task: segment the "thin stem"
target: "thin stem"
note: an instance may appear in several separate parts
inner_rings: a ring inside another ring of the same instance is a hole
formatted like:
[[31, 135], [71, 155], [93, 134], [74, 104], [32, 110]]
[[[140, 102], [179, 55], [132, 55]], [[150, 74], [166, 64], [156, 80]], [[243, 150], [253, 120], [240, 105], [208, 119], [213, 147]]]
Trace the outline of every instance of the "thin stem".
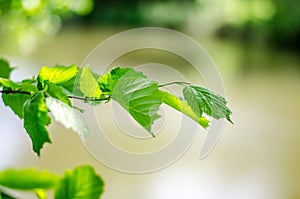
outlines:
[[23, 94], [30, 95], [33, 93], [25, 91], [13, 90], [1, 90], [0, 93], [9, 94]]
[[170, 82], [165, 84], [159, 85], [157, 86], [159, 87], [163, 87], [175, 84], [180, 85], [186, 86], [191, 84], [188, 82], [178, 81], [174, 81], [176, 82]]
[[93, 102], [102, 101], [106, 101], [111, 99], [111, 96], [110, 96], [106, 98], [100, 98], [86, 97], [72, 96], [68, 96], [69, 98], [74, 99], [83, 100], [84, 102], [88, 102], [95, 101]]
[[[72, 96], [68, 96], [68, 98], [76, 99], [81, 100], [83, 100], [85, 102], [90, 102], [95, 101], [93, 102], [102, 101], [109, 101], [111, 98], [111, 96], [109, 96], [106, 98], [100, 98], [86, 97]], [[0, 90], [0, 93], [9, 94], [21, 94], [32, 95], [32, 92], [25, 91], [13, 90]]]

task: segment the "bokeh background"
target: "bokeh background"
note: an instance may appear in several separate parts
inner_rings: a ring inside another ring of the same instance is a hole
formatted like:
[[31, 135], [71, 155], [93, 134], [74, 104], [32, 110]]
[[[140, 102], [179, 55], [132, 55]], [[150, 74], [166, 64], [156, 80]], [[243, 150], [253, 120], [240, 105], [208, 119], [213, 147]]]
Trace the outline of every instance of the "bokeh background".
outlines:
[[[19, 168], [34, 167], [45, 169], [60, 173], [67, 169], [83, 164], [90, 164], [101, 174], [106, 183], [103, 199], [129, 198], [136, 199], [200, 198], [213, 199], [225, 198], [236, 199], [300, 199], [300, 102], [300, 1], [292, 0], [158, 0], [151, 1], [141, 0], [106, 1], [80, 0], [0, 0], [0, 55], [11, 61], [17, 68], [12, 74], [12, 79], [18, 80], [36, 75], [42, 66], [81, 64], [86, 55], [100, 42], [113, 35], [132, 28], [151, 26], [170, 28], [185, 33], [197, 41], [205, 48], [217, 65], [224, 82], [226, 96], [233, 111], [234, 125], [226, 124], [222, 136], [213, 152], [204, 160], [198, 160], [200, 148], [205, 136], [205, 130], [199, 130], [199, 135], [184, 156], [170, 166], [157, 172], [138, 175], [118, 172], [105, 166], [93, 158], [86, 150], [76, 134], [53, 121], [49, 129], [53, 144], [44, 146], [41, 157], [37, 157], [31, 150], [31, 143], [18, 117], [0, 101], [0, 169], [15, 167]], [[124, 66], [132, 66], [152, 62], [156, 62], [187, 71], [192, 68], [168, 53], [147, 51], [131, 53], [114, 63]], [[20, 198], [32, 198], [31, 194], [24, 192], [13, 193]]]

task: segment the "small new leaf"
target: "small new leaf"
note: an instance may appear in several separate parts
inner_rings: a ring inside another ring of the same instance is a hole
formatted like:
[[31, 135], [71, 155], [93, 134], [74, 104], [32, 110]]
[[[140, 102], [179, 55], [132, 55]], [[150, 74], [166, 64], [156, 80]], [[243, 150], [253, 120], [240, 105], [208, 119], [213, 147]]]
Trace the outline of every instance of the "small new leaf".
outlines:
[[183, 90], [184, 97], [189, 105], [192, 109], [195, 114], [199, 117], [201, 117], [202, 113], [204, 113], [217, 119], [224, 118], [225, 118], [230, 122], [232, 123], [230, 116], [232, 112], [231, 111], [226, 105], [227, 103], [225, 99], [221, 96], [205, 88], [199, 86], [193, 85], [189, 85], [191, 86], [186, 86]]
[[55, 120], [61, 123], [67, 128], [71, 128], [76, 132], [82, 137], [85, 137], [89, 135], [89, 130], [86, 124], [82, 118], [81, 119], [80, 113], [79, 111], [69, 106], [63, 102], [55, 98], [51, 97], [47, 97], [46, 100], [46, 104], [48, 108], [54, 116]]
[[0, 172], [0, 185], [4, 186], [8, 188], [24, 190], [41, 189], [48, 189], [53, 187], [58, 183], [59, 177], [58, 175], [51, 173], [47, 171], [39, 171], [35, 169], [32, 168], [28, 169], [20, 170], [10, 169]]
[[46, 126], [50, 124], [51, 120], [49, 116], [48, 115], [48, 110], [45, 102], [44, 93], [41, 91], [36, 92], [31, 98], [26, 101], [23, 108], [24, 122], [24, 127], [29, 135], [32, 141], [33, 146], [33, 150], [39, 155], [40, 155], [40, 151], [43, 146], [45, 142], [51, 143]]
[[100, 97], [102, 93], [98, 85], [98, 83], [89, 67], [83, 67], [80, 76], [79, 85], [80, 83], [80, 90], [84, 95], [86, 97], [100, 98]]
[[145, 129], [153, 136], [155, 135], [151, 132], [151, 127], [155, 120], [161, 117], [157, 113], [162, 102], [161, 100], [161, 96], [159, 92], [157, 83], [146, 79], [148, 78], [142, 73], [134, 71], [135, 70], [131, 69], [124, 74], [122, 76], [116, 83], [113, 90], [112, 94], [112, 98], [120, 104], [124, 109], [128, 111], [133, 118]]
[[61, 181], [59, 183], [55, 191], [55, 199], [75, 199], [73, 198], [80, 199], [99, 199], [103, 191], [104, 183], [102, 179], [97, 175], [92, 167], [88, 166], [81, 166], [76, 168], [72, 171], [69, 170], [65, 172], [63, 177]]

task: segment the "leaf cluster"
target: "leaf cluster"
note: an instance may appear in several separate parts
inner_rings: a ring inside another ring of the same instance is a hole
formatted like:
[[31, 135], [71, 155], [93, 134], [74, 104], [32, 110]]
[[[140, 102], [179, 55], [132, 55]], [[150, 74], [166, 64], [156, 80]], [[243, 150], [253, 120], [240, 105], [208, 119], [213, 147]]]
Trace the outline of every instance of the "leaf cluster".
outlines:
[[[33, 150], [39, 155], [42, 148], [45, 143], [51, 143], [47, 127], [52, 122], [48, 112], [51, 112], [55, 119], [63, 124], [66, 128], [70, 128], [76, 132], [82, 137], [89, 136], [89, 130], [81, 116], [80, 110], [72, 105], [70, 99], [77, 99], [93, 105], [100, 105], [102, 101], [108, 102], [111, 100], [118, 102], [141, 126], [153, 136], [155, 136], [151, 128], [153, 124], [160, 116], [157, 111], [163, 103], [181, 112], [197, 122], [200, 125], [206, 129], [209, 125], [209, 121], [205, 115], [218, 119], [225, 118], [230, 121], [231, 110], [227, 106], [226, 100], [221, 96], [207, 89], [197, 85], [193, 85], [189, 83], [175, 82], [159, 86], [158, 82], [149, 80], [148, 77], [141, 72], [136, 71], [132, 68], [122, 68], [118, 67], [105, 74], [101, 75], [95, 74], [88, 66], [80, 68], [75, 65], [67, 66], [42, 67], [36, 78], [28, 79], [19, 82], [15, 82], [9, 79], [10, 73], [13, 69], [6, 60], [0, 58], [0, 87], [2, 87], [2, 98], [5, 104], [11, 108], [20, 118], [24, 120], [24, 127], [32, 140]], [[178, 84], [183, 86], [183, 98], [161, 90], [161, 88], [171, 84]]]

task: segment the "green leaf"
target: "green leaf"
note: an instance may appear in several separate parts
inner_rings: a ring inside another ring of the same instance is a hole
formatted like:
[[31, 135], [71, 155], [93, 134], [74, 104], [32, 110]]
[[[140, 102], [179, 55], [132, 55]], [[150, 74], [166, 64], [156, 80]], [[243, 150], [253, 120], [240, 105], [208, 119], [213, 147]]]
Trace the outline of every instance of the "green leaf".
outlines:
[[46, 88], [47, 86], [46, 92], [51, 96], [62, 101], [63, 102], [68, 105], [71, 106], [71, 103], [68, 97], [63, 91], [61, 87], [52, 83], [48, 82]]
[[81, 166], [76, 168], [72, 171], [69, 170], [64, 173], [64, 177], [63, 178], [58, 185], [55, 191], [55, 199], [99, 199], [99, 198], [103, 191], [104, 183], [102, 179], [97, 175], [92, 167], [88, 166]]
[[56, 84], [61, 85], [66, 83], [72, 79], [77, 75], [78, 69], [75, 64], [68, 67], [58, 65], [51, 68], [44, 66], [40, 71], [38, 75], [38, 80], [42, 86], [43, 88], [44, 84], [44, 81], [48, 81], [54, 84]]
[[48, 171], [39, 171], [35, 169], [31, 168], [27, 169], [20, 170], [10, 169], [0, 172], [0, 185], [4, 186], [8, 188], [24, 190], [39, 189], [48, 189], [53, 187], [58, 183], [59, 177], [58, 175], [51, 173]]
[[71, 128], [76, 132], [82, 137], [85, 137], [89, 135], [89, 130], [86, 124], [82, 118], [81, 119], [80, 113], [79, 111], [67, 105], [63, 102], [57, 99], [51, 97], [47, 97], [46, 100], [46, 104], [48, 108], [54, 116], [55, 120], [61, 123], [67, 128]]
[[124, 109], [128, 111], [135, 120], [149, 132], [154, 136], [154, 135], [151, 131], [151, 127], [154, 121], [160, 117], [157, 113], [158, 109], [162, 102], [157, 83], [146, 79], [147, 77], [140, 72], [137, 72], [130, 68], [116, 83], [112, 94], [112, 98], [120, 104]]
[[83, 67], [80, 76], [79, 85], [80, 83], [80, 90], [84, 95], [85, 97], [89, 97], [100, 98], [100, 97], [102, 93], [98, 85], [98, 83], [89, 67]]
[[15, 69], [11, 67], [9, 63], [9, 62], [4, 59], [0, 58], [0, 77], [7, 78], [9, 78], [11, 71]]
[[187, 102], [192, 109], [195, 114], [199, 117], [201, 116], [203, 112], [210, 116], [211, 116], [217, 119], [224, 118], [226, 118], [229, 122], [233, 123], [232, 122], [230, 118], [231, 111], [226, 105], [227, 103], [225, 99], [221, 96], [205, 88], [199, 86], [193, 85], [189, 85], [191, 86], [186, 86], [183, 90], [184, 97], [187, 101]]
[[191, 108], [187, 103], [187, 102], [181, 100], [175, 96], [167, 92], [161, 91], [160, 90], [162, 100], [163, 102], [178, 111], [181, 112], [189, 117], [195, 121], [203, 127], [206, 128], [209, 126], [209, 121], [204, 117], [199, 117], [193, 112]]
[[48, 110], [45, 101], [44, 95], [42, 91], [38, 91], [40, 92], [35, 93], [31, 98], [26, 101], [23, 108], [24, 120], [24, 127], [29, 135], [32, 141], [33, 146], [33, 150], [39, 155], [40, 155], [40, 151], [43, 146], [45, 142], [51, 143], [46, 126], [50, 124], [51, 120], [49, 116], [48, 115]]
[[100, 84], [100, 87], [103, 92], [109, 92], [109, 94], [112, 94], [112, 92], [118, 80], [125, 74], [132, 69], [128, 68], [122, 68], [119, 67], [112, 69], [110, 72], [105, 74], [98, 79], [98, 83]]
[[23, 106], [25, 102], [29, 99], [30, 99], [31, 96], [30, 95], [15, 93], [11, 93], [13, 94], [2, 94], [2, 98], [5, 105], [10, 107], [14, 112], [17, 115], [21, 118], [23, 118]]
[[17, 85], [16, 83], [9, 79], [3, 78], [0, 77], [0, 86], [2, 86], [8, 88], [14, 89]]
[[[26, 100], [28, 100], [31, 96], [31, 95], [23, 93], [6, 93], [8, 94], [3, 93], [2, 96], [3, 101], [5, 105], [10, 107], [20, 118], [23, 118], [23, 106]], [[36, 86], [32, 85], [33, 82], [28, 80], [28, 81], [25, 80], [20, 83], [16, 83], [9, 80], [9, 84], [6, 84], [3, 90], [10, 90], [27, 92], [32, 93], [36, 92], [37, 90]]]

